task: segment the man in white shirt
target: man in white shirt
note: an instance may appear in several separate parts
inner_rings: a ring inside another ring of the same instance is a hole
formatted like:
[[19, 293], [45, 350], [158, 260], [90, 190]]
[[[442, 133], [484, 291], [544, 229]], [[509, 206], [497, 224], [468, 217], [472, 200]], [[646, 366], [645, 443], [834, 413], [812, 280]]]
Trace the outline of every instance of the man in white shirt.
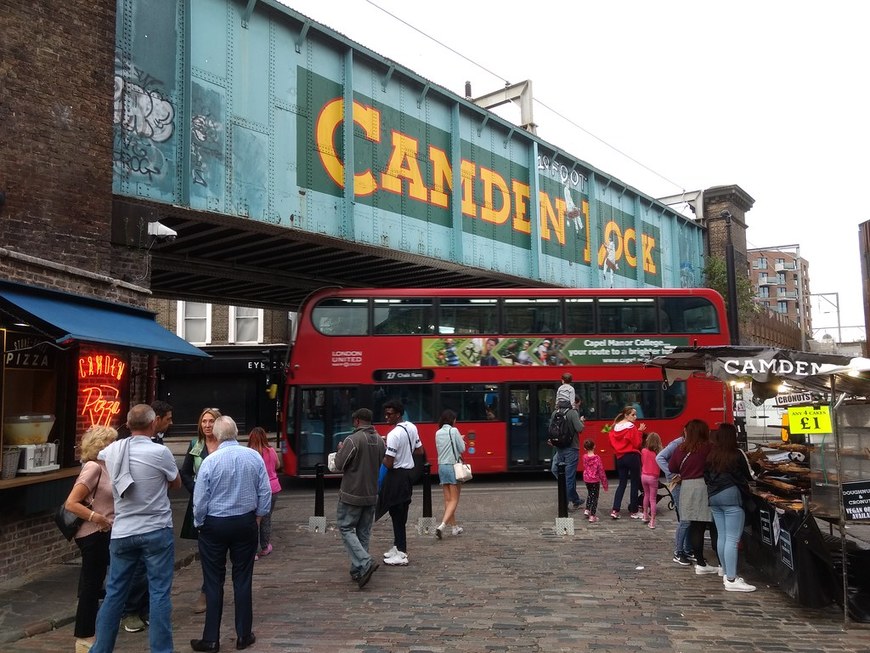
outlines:
[[387, 470], [381, 495], [381, 510], [387, 509], [393, 522], [394, 546], [384, 554], [384, 564], [394, 566], [408, 565], [406, 528], [408, 513], [412, 495], [412, 481], [411, 474], [414, 469], [413, 454], [423, 454], [423, 449], [416, 426], [409, 421], [402, 421], [404, 406], [399, 400], [393, 399], [384, 403], [383, 408], [386, 421], [395, 427], [388, 433], [386, 440], [386, 452], [383, 463]]

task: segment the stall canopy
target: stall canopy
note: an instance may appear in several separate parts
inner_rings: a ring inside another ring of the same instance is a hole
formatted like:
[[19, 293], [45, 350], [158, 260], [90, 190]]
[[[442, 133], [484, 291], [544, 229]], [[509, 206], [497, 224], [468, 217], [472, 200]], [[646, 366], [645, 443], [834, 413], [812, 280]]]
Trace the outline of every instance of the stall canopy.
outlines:
[[826, 391], [830, 390], [830, 374], [836, 371], [846, 384], [846, 379], [853, 379], [850, 383], [851, 391], [837, 383], [838, 390], [860, 395], [870, 391], [870, 380], [848, 375], [857, 368], [849, 366], [855, 361], [870, 361], [866, 359], [851, 359], [845, 356], [807, 352], [758, 346], [711, 346], [707, 347], [677, 347], [669, 354], [653, 358], [646, 364], [661, 368], [664, 379], [669, 384], [699, 374], [725, 381], [740, 380], [751, 381], [754, 395], [763, 398], [770, 398], [776, 394], [776, 386], [784, 382], [807, 390]]
[[55, 343], [61, 346], [77, 341], [98, 343], [180, 357], [209, 357], [206, 353], [190, 344], [158, 324], [152, 312], [127, 305], [97, 300], [86, 297], [7, 282], [0, 282], [0, 309], [16, 321], [30, 325], [55, 339]]

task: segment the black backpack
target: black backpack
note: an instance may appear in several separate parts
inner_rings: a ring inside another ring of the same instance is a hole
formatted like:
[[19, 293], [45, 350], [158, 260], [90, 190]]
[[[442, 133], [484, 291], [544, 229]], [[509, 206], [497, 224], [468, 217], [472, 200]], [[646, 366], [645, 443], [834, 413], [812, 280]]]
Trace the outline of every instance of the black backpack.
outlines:
[[553, 415], [548, 428], [548, 442], [553, 446], [560, 448], [566, 448], [571, 446], [576, 435], [570, 422], [567, 417], [568, 409], [558, 409]]

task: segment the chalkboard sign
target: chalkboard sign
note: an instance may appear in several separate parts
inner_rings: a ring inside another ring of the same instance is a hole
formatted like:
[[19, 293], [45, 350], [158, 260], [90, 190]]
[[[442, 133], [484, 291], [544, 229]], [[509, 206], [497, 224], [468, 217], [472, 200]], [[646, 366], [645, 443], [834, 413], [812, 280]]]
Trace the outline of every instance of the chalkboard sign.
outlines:
[[789, 530], [783, 529], [780, 534], [780, 542], [781, 560], [789, 569], [794, 570], [794, 562], [791, 536]]
[[771, 519], [770, 512], [765, 509], [759, 511], [761, 530], [761, 538], [763, 543], [769, 545], [773, 544]]
[[870, 481], [856, 481], [842, 484], [843, 501], [846, 520], [866, 520], [870, 519]]

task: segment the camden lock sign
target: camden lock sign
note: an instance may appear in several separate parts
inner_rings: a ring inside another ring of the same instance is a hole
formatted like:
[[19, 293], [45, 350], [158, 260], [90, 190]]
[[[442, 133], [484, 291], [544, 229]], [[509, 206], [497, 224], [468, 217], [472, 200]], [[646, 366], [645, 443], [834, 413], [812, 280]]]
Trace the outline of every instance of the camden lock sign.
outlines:
[[822, 365], [805, 361], [794, 361], [777, 359], [773, 360], [745, 359], [726, 359], [723, 363], [723, 368], [729, 374], [750, 376], [756, 374], [770, 374], [778, 376], [809, 376], [821, 372]]

